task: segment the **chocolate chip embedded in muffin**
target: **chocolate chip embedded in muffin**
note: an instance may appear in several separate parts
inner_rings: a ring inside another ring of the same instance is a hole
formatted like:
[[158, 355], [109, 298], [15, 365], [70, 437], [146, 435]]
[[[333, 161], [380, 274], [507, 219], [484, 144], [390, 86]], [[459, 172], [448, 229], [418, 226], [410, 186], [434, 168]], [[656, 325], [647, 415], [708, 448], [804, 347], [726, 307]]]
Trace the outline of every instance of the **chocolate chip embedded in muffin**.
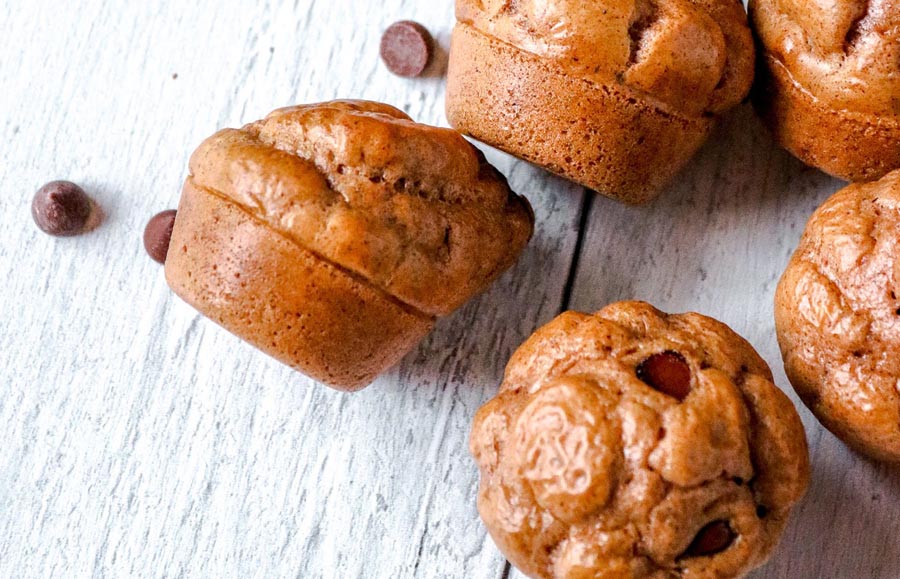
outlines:
[[147, 224], [143, 236], [143, 241], [145, 249], [151, 258], [161, 264], [165, 263], [168, 252], [173, 229], [177, 212], [174, 210], [167, 210], [157, 214], [150, 219]]
[[803, 427], [790, 400], [773, 384], [770, 369], [748, 343], [723, 324], [699, 314], [667, 315], [642, 302], [621, 302], [590, 315], [569, 311], [537, 331], [510, 359], [499, 395], [477, 412], [470, 447], [481, 471], [478, 510], [499, 548], [513, 564], [533, 579], [569, 579], [573, 577], [739, 577], [765, 562], [779, 540], [793, 506], [805, 492], [809, 475], [809, 458]]
[[380, 46], [380, 54], [387, 68], [394, 74], [404, 77], [417, 77], [424, 73], [432, 60], [434, 47], [434, 41], [429, 31], [421, 24], [411, 21], [401, 21], [390, 26], [383, 34]]
[[513, 264], [532, 234], [534, 219], [527, 201], [511, 191], [504, 177], [488, 167], [482, 155], [456, 131], [417, 124], [393, 106], [365, 101], [338, 101], [282, 109], [240, 129], [225, 129], [206, 140], [192, 156], [166, 262], [166, 277], [175, 292], [210, 318], [263, 351], [322, 382], [344, 390], [358, 390], [394, 364], [430, 331], [438, 316], [446, 316], [489, 285]]
[[729, 525], [726, 521], [714, 521], [701, 529], [695, 537], [691, 544], [681, 557], [706, 557], [722, 552], [730, 546], [736, 537], [736, 535], [731, 529]]
[[94, 203], [81, 187], [69, 181], [53, 181], [42, 186], [35, 194], [32, 203], [31, 210], [33, 219], [40, 230], [52, 236], [65, 237], [79, 235], [91, 229], [93, 225], [93, 218], [98, 212]]
[[851, 446], [874, 458], [892, 461], [900, 461], [900, 306], [900, 176], [899, 169], [875, 183], [852, 185], [838, 192], [822, 205], [810, 219], [799, 245], [781, 279], [776, 293], [775, 310], [776, 327], [788, 377], [802, 399], [826, 428]]
[[676, 352], [668, 351], [650, 356], [636, 368], [636, 375], [644, 382], [658, 390], [680, 401], [684, 400], [691, 391], [691, 372], [690, 367], [684, 357]]

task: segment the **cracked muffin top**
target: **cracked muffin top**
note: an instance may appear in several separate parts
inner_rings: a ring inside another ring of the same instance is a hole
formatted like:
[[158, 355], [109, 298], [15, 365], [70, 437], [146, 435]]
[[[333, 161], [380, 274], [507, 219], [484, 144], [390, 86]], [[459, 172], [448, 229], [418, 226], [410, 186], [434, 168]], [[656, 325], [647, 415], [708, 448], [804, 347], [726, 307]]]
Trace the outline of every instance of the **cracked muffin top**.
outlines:
[[457, 19], [496, 39], [549, 60], [570, 74], [603, 84], [616, 80], [641, 93], [663, 109], [694, 116], [720, 113], [737, 104], [746, 96], [753, 78], [754, 47], [743, 6], [734, 0], [603, 0], [588, 2], [580, 0], [457, 0]]
[[833, 109], [877, 115], [900, 116], [900, 3], [896, 0], [818, 0], [814, 3], [803, 0], [753, 0], [750, 5], [751, 18], [768, 55], [783, 64], [797, 83]]
[[900, 342], [900, 171], [895, 171], [876, 183], [852, 185], [837, 193], [816, 211], [809, 222], [800, 243], [781, 280], [776, 295], [776, 319], [779, 338], [788, 376], [804, 402], [831, 431], [856, 448], [876, 458], [900, 461]]
[[414, 123], [406, 114], [390, 106], [367, 101], [336, 101], [328, 103], [284, 108], [242, 128], [222, 130], [205, 141], [190, 159], [190, 180], [201, 189], [236, 203], [247, 213], [307, 249], [385, 291], [410, 306], [430, 316], [446, 315], [483, 289], [512, 264], [532, 234], [533, 216], [528, 202], [511, 191], [504, 177], [487, 162], [483, 154], [454, 131]]
[[790, 400], [773, 384], [770, 369], [749, 344], [723, 324], [698, 314], [667, 315], [640, 301], [613, 304], [593, 315], [567, 312], [537, 331], [511, 358], [499, 395], [477, 413], [470, 446], [482, 473], [478, 508], [494, 539], [510, 561], [531, 577], [545, 579], [596, 577], [671, 578], [735, 578], [762, 563], [779, 539], [791, 509], [805, 491], [809, 474], [808, 452], [803, 427]]

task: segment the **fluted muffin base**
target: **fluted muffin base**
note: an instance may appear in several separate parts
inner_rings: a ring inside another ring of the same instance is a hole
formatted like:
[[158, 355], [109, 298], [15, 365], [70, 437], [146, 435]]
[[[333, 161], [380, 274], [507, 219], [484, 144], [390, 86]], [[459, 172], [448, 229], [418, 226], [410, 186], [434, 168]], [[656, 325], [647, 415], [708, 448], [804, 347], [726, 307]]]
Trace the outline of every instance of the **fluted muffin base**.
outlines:
[[617, 200], [632, 204], [646, 203], [656, 197], [704, 143], [714, 125], [714, 117], [689, 118], [663, 110], [622, 86], [604, 85], [567, 75], [549, 61], [493, 39], [466, 24], [459, 23], [453, 32], [447, 94], [447, 114], [450, 124], [459, 131]]
[[850, 181], [870, 181], [879, 179], [894, 169], [900, 168], [900, 120], [896, 117], [877, 116], [828, 108], [800, 86], [781, 62], [772, 55], [761, 60], [757, 84], [753, 92], [753, 103], [776, 140], [782, 146], [806, 164], [818, 168], [835, 177]]
[[175, 293], [206, 316], [269, 355], [322, 382], [340, 390], [353, 391], [368, 385], [379, 374], [394, 365], [433, 328], [434, 319], [407, 306], [352, 274], [317, 256], [255, 219], [235, 205], [197, 186], [191, 178], [185, 185], [165, 267], [167, 281]]

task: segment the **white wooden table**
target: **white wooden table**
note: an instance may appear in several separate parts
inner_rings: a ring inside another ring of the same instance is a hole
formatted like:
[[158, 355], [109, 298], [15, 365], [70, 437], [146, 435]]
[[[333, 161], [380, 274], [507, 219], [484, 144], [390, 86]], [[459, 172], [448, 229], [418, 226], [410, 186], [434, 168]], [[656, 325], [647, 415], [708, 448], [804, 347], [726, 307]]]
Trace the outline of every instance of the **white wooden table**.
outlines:
[[[841, 184], [801, 165], [771, 143], [747, 106], [735, 111], [661, 200], [647, 208], [628, 208], [596, 196], [496, 151], [488, 155], [535, 205], [537, 234], [518, 265], [484, 295], [439, 325], [432, 335], [397, 368], [362, 393], [345, 396], [318, 385], [254, 351], [177, 300], [141, 247], [141, 233], [148, 216], [177, 204], [189, 152], [213, 130], [254, 120], [278, 106], [347, 97], [381, 100], [402, 107], [419, 121], [444, 125], [442, 77], [405, 81], [389, 75], [376, 56], [380, 31], [394, 20], [416, 18], [431, 28], [445, 48], [453, 20], [452, 0], [288, 0], [228, 1], [0, 0], [0, 269], [5, 279], [0, 294], [0, 577], [435, 578], [496, 579], [514, 577], [478, 519], [475, 504], [477, 473], [466, 444], [474, 411], [495, 393], [507, 357], [534, 329], [565, 309], [593, 310], [617, 299], [643, 298], [668, 311], [698, 310], [728, 323], [757, 346], [795, 402], [782, 370], [773, 329], [772, 300], [775, 285], [811, 211]], [[801, 407], [812, 450], [814, 481], [771, 563], [753, 578], [900, 578], [900, 469], [870, 463], [847, 451]], [[108, 216], [102, 228], [82, 238], [59, 240], [39, 234], [29, 217], [31, 194], [44, 182], [60, 177], [82, 183], [103, 206]]]

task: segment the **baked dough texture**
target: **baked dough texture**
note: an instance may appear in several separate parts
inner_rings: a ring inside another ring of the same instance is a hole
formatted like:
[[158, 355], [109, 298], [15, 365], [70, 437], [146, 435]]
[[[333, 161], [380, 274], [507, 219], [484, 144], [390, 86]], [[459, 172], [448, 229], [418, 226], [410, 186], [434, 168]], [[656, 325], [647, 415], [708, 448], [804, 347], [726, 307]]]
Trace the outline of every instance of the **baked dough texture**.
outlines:
[[900, 2], [891, 0], [751, 0], [749, 6], [751, 20], [761, 48], [757, 86], [754, 90], [754, 103], [779, 143], [804, 162], [842, 179], [853, 181], [875, 180], [900, 166]]
[[166, 264], [166, 277], [173, 290], [205, 315], [272, 356], [325, 383], [346, 390], [359, 389], [395, 363], [431, 330], [436, 317], [447, 315], [490, 284], [514, 262], [532, 234], [533, 215], [527, 201], [511, 192], [504, 177], [487, 163], [483, 155], [456, 132], [417, 124], [401, 111], [387, 105], [363, 101], [336, 101], [281, 109], [243, 128], [222, 130], [205, 141], [192, 156]]
[[[773, 384], [771, 371], [751, 346], [725, 325], [699, 314], [667, 315], [642, 302], [620, 302], [591, 315], [568, 311], [537, 331], [510, 359], [499, 395], [477, 412], [470, 445], [481, 472], [478, 509], [498, 547], [515, 566], [534, 579], [631, 578], [737, 578], [763, 563], [778, 542], [792, 508], [805, 492], [810, 472], [805, 432], [791, 401]], [[655, 376], [679, 376], [688, 386], [676, 396], [658, 387]], [[670, 360], [669, 374], [644, 370], [649, 362]]]
[[753, 77], [754, 48], [743, 7], [733, 0], [456, 0], [457, 25], [453, 33], [448, 74], [447, 111], [449, 121], [456, 129], [618, 200], [633, 203], [646, 203], [660, 192], [706, 140], [717, 116], [741, 101], [748, 93]]
[[814, 213], [778, 286], [775, 305], [776, 325], [787, 374], [802, 400], [828, 429], [850, 446], [873, 458], [900, 462], [900, 171], [894, 171], [878, 182], [852, 185], [838, 192]]

